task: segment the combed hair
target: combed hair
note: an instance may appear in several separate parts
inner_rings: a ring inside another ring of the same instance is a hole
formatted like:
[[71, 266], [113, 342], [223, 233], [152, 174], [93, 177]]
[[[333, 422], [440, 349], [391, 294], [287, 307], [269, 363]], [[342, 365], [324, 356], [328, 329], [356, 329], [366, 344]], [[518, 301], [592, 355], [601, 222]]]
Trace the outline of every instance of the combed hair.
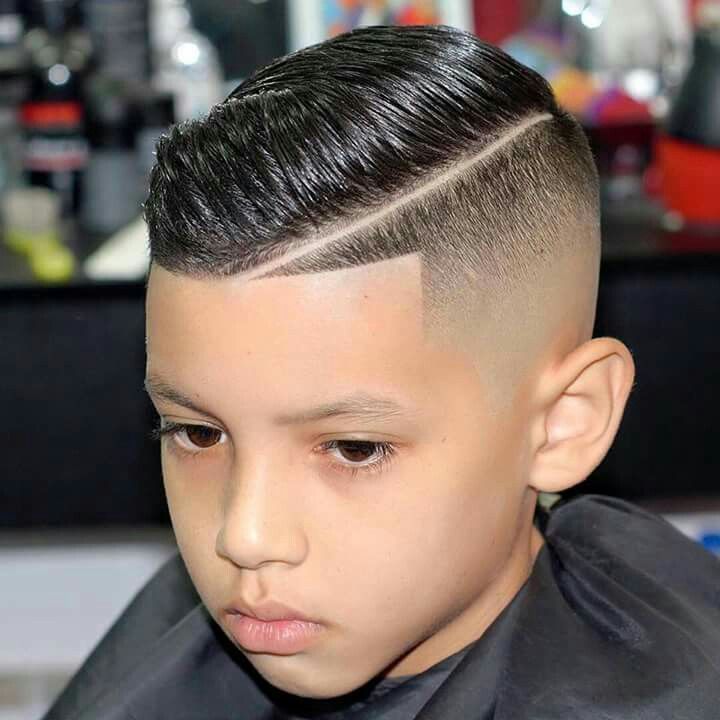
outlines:
[[196, 277], [222, 277], [255, 270], [263, 277], [318, 272], [363, 265], [418, 252], [423, 260], [423, 283], [430, 301], [446, 303], [466, 286], [492, 282], [504, 285], [533, 278], [539, 266], [552, 262], [564, 251], [599, 242], [598, 180], [586, 137], [577, 122], [557, 104], [547, 81], [500, 50], [463, 31], [445, 26], [376, 26], [357, 29], [277, 59], [244, 81], [204, 118], [180, 123], [159, 141], [145, 209], [152, 261], [170, 271]]

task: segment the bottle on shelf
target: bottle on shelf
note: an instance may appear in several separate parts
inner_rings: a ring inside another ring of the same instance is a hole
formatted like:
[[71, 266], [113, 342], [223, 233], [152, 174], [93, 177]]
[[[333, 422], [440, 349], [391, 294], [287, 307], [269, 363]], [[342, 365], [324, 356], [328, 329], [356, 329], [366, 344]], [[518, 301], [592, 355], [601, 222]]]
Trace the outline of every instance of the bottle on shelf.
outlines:
[[156, 90], [172, 93], [175, 101], [175, 112], [177, 121], [198, 117], [208, 112], [213, 105], [223, 100], [225, 94], [223, 72], [217, 51], [211, 42], [193, 27], [191, 15], [185, 0], [151, 0], [150, 24], [151, 42], [153, 49], [153, 85]]
[[80, 206], [81, 178], [89, 155], [85, 136], [82, 82], [91, 58], [91, 46], [87, 35], [79, 25], [77, 3], [70, 0], [33, 0], [29, 17], [31, 26], [26, 34], [24, 43], [29, 65], [29, 93], [21, 108], [21, 120], [24, 136], [23, 167], [27, 184], [51, 189], [59, 194], [61, 201], [62, 217], [75, 216]]
[[112, 233], [129, 223], [141, 213], [141, 185], [135, 149], [138, 122], [135, 102], [131, 86], [122, 80], [96, 73], [85, 85], [85, 123], [86, 135], [89, 145], [89, 155], [83, 179], [80, 224], [83, 230], [104, 235]]

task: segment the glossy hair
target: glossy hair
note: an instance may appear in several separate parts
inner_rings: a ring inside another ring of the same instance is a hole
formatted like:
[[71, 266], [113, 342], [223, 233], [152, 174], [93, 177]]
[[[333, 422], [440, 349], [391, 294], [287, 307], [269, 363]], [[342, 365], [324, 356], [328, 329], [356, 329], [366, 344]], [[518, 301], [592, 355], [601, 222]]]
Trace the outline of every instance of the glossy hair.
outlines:
[[275, 60], [244, 81], [204, 118], [180, 123], [159, 141], [145, 209], [152, 261], [170, 271], [197, 277], [223, 277], [251, 271], [267, 276], [320, 272], [372, 263], [416, 252], [423, 258], [423, 282], [429, 303], [446, 305], [473, 285], [526, 283], [563, 252], [599, 244], [598, 180], [585, 135], [576, 121], [557, 104], [547, 81], [497, 48], [464, 31], [443, 26], [376, 26], [357, 29]]

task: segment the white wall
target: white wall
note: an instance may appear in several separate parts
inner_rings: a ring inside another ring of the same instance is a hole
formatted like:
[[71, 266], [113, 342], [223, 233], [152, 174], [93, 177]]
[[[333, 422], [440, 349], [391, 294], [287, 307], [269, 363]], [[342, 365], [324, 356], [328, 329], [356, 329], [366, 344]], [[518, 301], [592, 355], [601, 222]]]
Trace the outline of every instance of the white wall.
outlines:
[[61, 536], [29, 539], [20, 534], [0, 538], [0, 720], [31, 720], [39, 717], [65, 682], [81, 663], [136, 592], [175, 549], [170, 533], [152, 532], [134, 533], [124, 536], [95, 535], [91, 537]]

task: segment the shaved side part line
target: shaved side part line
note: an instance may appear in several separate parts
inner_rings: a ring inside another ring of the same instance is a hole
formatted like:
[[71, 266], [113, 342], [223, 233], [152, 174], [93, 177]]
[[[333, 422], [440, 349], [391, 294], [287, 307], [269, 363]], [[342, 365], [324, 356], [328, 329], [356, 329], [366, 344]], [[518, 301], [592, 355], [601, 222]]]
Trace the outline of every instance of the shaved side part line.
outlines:
[[280, 258], [270, 261], [243, 273], [238, 273], [235, 277], [247, 280], [263, 279], [284, 266], [320, 248], [346, 236], [370, 226], [386, 217], [396, 210], [431, 192], [492, 155], [512, 142], [530, 128], [542, 121], [552, 119], [553, 115], [549, 113], [542, 113], [527, 118], [512, 128], [477, 154], [455, 165], [429, 182], [395, 200], [376, 212], [368, 214], [357, 222], [286, 253]]

